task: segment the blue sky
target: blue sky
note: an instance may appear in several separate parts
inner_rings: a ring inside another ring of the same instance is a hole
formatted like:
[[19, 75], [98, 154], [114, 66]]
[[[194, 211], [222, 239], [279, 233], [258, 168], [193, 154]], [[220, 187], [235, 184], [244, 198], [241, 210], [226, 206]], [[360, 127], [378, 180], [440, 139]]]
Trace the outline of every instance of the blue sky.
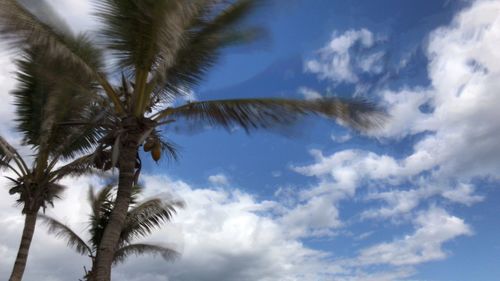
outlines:
[[[236, 128], [231, 132], [210, 129], [191, 134], [167, 127], [165, 134], [180, 147], [180, 160], [176, 162], [146, 163], [143, 180], [149, 196], [177, 196], [186, 201], [187, 206], [169, 227], [150, 239], [177, 246], [184, 254], [180, 261], [166, 266], [162, 259], [139, 258], [116, 268], [115, 279], [120, 280], [425, 280], [433, 281], [500, 280], [500, 240], [499, 202], [500, 148], [499, 140], [500, 66], [500, 1], [488, 0], [465, 1], [435, 0], [408, 1], [394, 0], [286, 0], [266, 1], [246, 24], [264, 26], [269, 32], [267, 38], [250, 46], [227, 50], [202, 84], [193, 90], [193, 99], [260, 97], [314, 98], [333, 95], [366, 97], [383, 105], [392, 117], [383, 128], [359, 134], [330, 120], [307, 119], [287, 131], [246, 133]], [[66, 249], [64, 243], [44, 234], [44, 227], [38, 227], [26, 280], [66, 280], [62, 276], [80, 277], [81, 265], [88, 261]], [[99, 178], [67, 179], [67, 184], [74, 186], [51, 213], [80, 229], [87, 210], [81, 199], [89, 184], [100, 185]], [[10, 237], [0, 242], [0, 254], [11, 258], [0, 262], [0, 275], [4, 277], [13, 259], [21, 219], [9, 198], [2, 198], [0, 220]], [[94, 23], [86, 18], [91, 5], [86, 1], [52, 1], [76, 29], [89, 29]], [[0, 75], [4, 91], [12, 87], [10, 58], [5, 55], [0, 59], [4, 66]], [[0, 131], [15, 140], [16, 136], [7, 122]], [[0, 109], [0, 116], [8, 118], [11, 108], [5, 103]], [[64, 262], [54, 262], [64, 256]]]

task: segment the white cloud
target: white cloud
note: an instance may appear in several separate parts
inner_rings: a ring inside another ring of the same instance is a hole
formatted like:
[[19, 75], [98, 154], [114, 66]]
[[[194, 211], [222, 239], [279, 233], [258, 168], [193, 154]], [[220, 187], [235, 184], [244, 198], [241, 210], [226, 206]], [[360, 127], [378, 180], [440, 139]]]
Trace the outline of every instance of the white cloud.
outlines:
[[363, 72], [368, 73], [373, 73], [377, 74], [381, 73], [384, 69], [384, 67], [382, 63], [383, 58], [385, 54], [384, 52], [379, 51], [362, 57], [358, 62], [358, 66]]
[[[324, 253], [309, 249], [304, 246], [297, 240], [289, 237], [286, 229], [275, 220], [259, 213], [273, 207], [273, 202], [258, 202], [250, 195], [237, 190], [227, 191], [204, 189], [194, 189], [182, 182], [169, 182], [170, 191], [174, 192], [186, 201], [187, 208], [179, 212], [175, 219], [175, 226], [183, 230], [180, 238], [184, 248], [182, 260], [165, 270], [157, 261], [155, 266], [150, 267], [152, 271], [167, 272], [176, 280], [294, 280], [304, 275], [322, 274], [322, 270], [317, 267], [323, 257]], [[162, 177], [145, 177], [146, 185], [153, 188], [153, 192], [160, 191], [164, 182], [168, 182], [168, 178]]]
[[60, 17], [64, 19], [73, 30], [77, 32], [84, 31], [93, 30], [97, 27], [98, 23], [94, 18], [89, 16], [93, 10], [93, 5], [92, 1], [86, 0], [71, 1], [57, 0], [46, 0], [54, 9]]
[[[427, 136], [414, 145], [414, 153], [406, 158], [408, 162], [417, 162], [421, 169], [428, 169], [439, 165], [439, 173], [448, 176], [457, 175], [461, 178], [469, 178], [473, 176], [482, 176], [498, 178], [500, 167], [497, 160], [500, 156], [500, 144], [497, 140], [500, 136], [500, 123], [491, 120], [500, 120], [500, 113], [497, 109], [500, 99], [497, 91], [500, 87], [500, 66], [496, 63], [500, 58], [500, 52], [497, 47], [500, 43], [500, 3], [496, 1], [477, 1], [471, 8], [459, 14], [450, 26], [437, 29], [430, 35], [427, 51], [430, 60], [428, 69], [431, 86], [427, 88], [406, 89], [399, 92], [385, 92], [382, 96], [393, 116], [392, 121], [378, 136], [399, 138], [411, 134], [427, 132]], [[419, 107], [425, 104], [431, 107], [433, 111], [425, 113], [420, 111]], [[419, 160], [412, 161], [412, 157]]]
[[287, 210], [280, 220], [282, 224], [286, 226], [291, 236], [296, 237], [327, 236], [330, 236], [336, 234], [331, 230], [342, 226], [339, 216], [339, 211], [333, 199], [325, 195], [320, 196], [315, 196], [309, 199], [304, 203]]
[[311, 165], [293, 167], [293, 170], [307, 176], [314, 176], [323, 179], [328, 179], [333, 180], [340, 189], [348, 191], [349, 194], [354, 194], [358, 181], [364, 178], [379, 179], [387, 180], [397, 173], [405, 173], [404, 167], [393, 158], [386, 155], [378, 155], [375, 153], [359, 150], [345, 150], [335, 153], [330, 156], [326, 156], [319, 150], [310, 150], [315, 159], [315, 163]]
[[447, 190], [441, 195], [451, 201], [461, 203], [467, 205], [471, 205], [478, 202], [482, 201], [484, 198], [484, 196], [474, 194], [475, 190], [475, 187], [470, 184], [466, 184], [462, 183], [463, 184], [458, 185], [456, 189], [451, 190]]
[[220, 174], [211, 175], [208, 177], [208, 181], [214, 185], [225, 186], [229, 184], [229, 181], [226, 175], [219, 173]]
[[398, 266], [403, 265], [412, 265], [430, 261], [443, 259], [447, 256], [441, 247], [444, 243], [459, 236], [472, 234], [470, 227], [461, 219], [451, 215], [442, 209], [433, 207], [427, 211], [419, 214], [415, 221], [416, 230], [413, 234], [393, 241], [379, 244], [362, 250], [356, 262], [364, 265], [379, 264], [389, 264]]
[[[349, 30], [340, 35], [334, 33], [333, 38], [325, 47], [318, 51], [318, 57], [305, 61], [305, 70], [309, 72], [317, 74], [322, 79], [328, 79], [336, 83], [346, 82], [347, 83], [355, 83], [359, 81], [358, 74], [363, 73], [378, 74], [382, 72], [384, 67], [382, 63], [384, 52], [378, 51], [372, 51], [371, 49], [378, 40], [368, 29], [361, 29], [359, 30]], [[353, 47], [360, 46], [361, 53], [357, 54], [353, 54]]]
[[399, 268], [391, 271], [381, 271], [369, 272], [363, 271], [349, 272], [348, 276], [337, 277], [334, 281], [357, 281], [361, 280], [366, 281], [392, 281], [396, 280], [400, 281], [405, 280], [414, 280], [412, 279], [407, 279], [412, 276], [417, 272], [412, 268]]
[[[235, 189], [229, 190], [216, 190], [204, 188], [194, 188], [182, 181], [174, 181], [164, 176], [152, 176], [144, 175], [145, 196], [174, 197], [182, 198], [186, 203], [186, 208], [179, 211], [170, 224], [147, 239], [151, 242], [172, 245], [182, 252], [182, 258], [173, 264], [167, 263], [160, 258], [146, 257], [132, 257], [129, 262], [115, 268], [113, 276], [119, 280], [136, 281], [156, 280], [160, 281], [181, 280], [258, 280], [266, 281], [280, 280], [401, 280], [415, 273], [410, 269], [402, 269], [372, 272], [363, 270], [364, 264], [349, 264], [342, 260], [336, 261], [331, 259], [330, 253], [308, 248], [298, 238], [294, 230], [299, 229], [302, 222], [311, 219], [313, 224], [322, 226], [331, 222], [335, 212], [330, 213], [320, 196], [309, 202], [317, 202], [318, 212], [310, 216], [270, 216], [270, 211], [280, 207], [277, 202], [259, 201], [251, 195]], [[26, 279], [49, 280], [55, 281], [80, 278], [83, 273], [83, 265], [89, 265], [88, 258], [77, 254], [66, 247], [65, 243], [47, 234], [44, 226], [39, 225], [36, 231], [26, 273]], [[66, 179], [64, 183], [70, 187], [64, 195], [64, 200], [56, 203], [56, 208], [48, 210], [49, 214], [58, 218], [84, 234], [86, 217], [90, 210], [85, 201], [89, 183], [98, 187], [101, 182], [96, 179]], [[22, 218], [19, 213], [19, 209], [12, 207], [12, 197], [1, 196], [0, 226], [8, 237], [0, 243], [0, 252], [7, 258], [1, 260], [0, 275], [7, 276], [12, 265], [22, 225]], [[308, 235], [326, 235], [318, 230]], [[452, 223], [457, 223], [456, 218], [447, 218]], [[296, 217], [296, 221], [286, 221], [291, 217]], [[451, 236], [443, 230], [444, 238]]]
[[[359, 150], [344, 150], [325, 157], [320, 151], [313, 151], [316, 163], [302, 167], [295, 167], [296, 171], [305, 175], [317, 177], [321, 183], [310, 192], [326, 192], [324, 187], [347, 190], [353, 195], [362, 181], [367, 181], [371, 185], [383, 191], [375, 190], [366, 198], [370, 200], [382, 200], [388, 204], [377, 210], [367, 210], [363, 217], [389, 217], [410, 212], [419, 205], [422, 200], [435, 196], [440, 196], [448, 201], [469, 205], [480, 201], [484, 198], [474, 193], [478, 189], [471, 183], [478, 178], [498, 180], [500, 173], [500, 142], [500, 123], [492, 120], [500, 120], [500, 112], [497, 108], [500, 103], [500, 79], [500, 66], [497, 62], [500, 58], [500, 5], [499, 1], [476, 1], [473, 5], [457, 15], [451, 25], [439, 28], [430, 34], [427, 48], [429, 77], [432, 84], [428, 87], [404, 88], [397, 90], [383, 90], [380, 95], [392, 117], [384, 129], [373, 134], [381, 139], [398, 140], [422, 133], [413, 146], [413, 151], [406, 155], [394, 156]], [[348, 44], [335, 43], [335, 51]], [[430, 110], [422, 110], [423, 105]]]
[[306, 87], [302, 87], [298, 89], [299, 93], [300, 94], [307, 100], [312, 100], [322, 98], [321, 94], [314, 90]]
[[[328, 254], [305, 246], [302, 242], [289, 233], [288, 225], [283, 225], [279, 220], [268, 215], [277, 203], [268, 201], [258, 201], [252, 196], [235, 189], [225, 191], [205, 188], [194, 188], [181, 181], [173, 181], [167, 177], [143, 175], [144, 182], [147, 187], [145, 197], [156, 196], [176, 196], [186, 201], [186, 208], [179, 211], [170, 224], [160, 231], [153, 234], [147, 241], [171, 245], [182, 252], [182, 258], [171, 265], [159, 258], [147, 257], [132, 257], [130, 262], [116, 267], [113, 274], [119, 280], [137, 281], [156, 280], [259, 280], [267, 281], [278, 280], [329, 280], [322, 277], [331, 275], [340, 270], [336, 265], [327, 263]], [[48, 235], [44, 226], [39, 225], [36, 230], [26, 273], [26, 280], [60, 280], [77, 279], [83, 275], [83, 265], [88, 265], [88, 258], [80, 256], [66, 247], [65, 242]], [[85, 199], [89, 183], [98, 186], [100, 182], [95, 179], [65, 179], [64, 184], [70, 187], [65, 193], [63, 201], [56, 202], [56, 208], [48, 210], [49, 214], [58, 218], [85, 234], [86, 215], [90, 212]], [[0, 252], [5, 254], [0, 262], [0, 276], [7, 276], [13, 263], [22, 226], [22, 218], [18, 209], [13, 207], [13, 197], [0, 196], [0, 226], [7, 238], [0, 242]], [[1, 185], [6, 182], [2, 178]]]

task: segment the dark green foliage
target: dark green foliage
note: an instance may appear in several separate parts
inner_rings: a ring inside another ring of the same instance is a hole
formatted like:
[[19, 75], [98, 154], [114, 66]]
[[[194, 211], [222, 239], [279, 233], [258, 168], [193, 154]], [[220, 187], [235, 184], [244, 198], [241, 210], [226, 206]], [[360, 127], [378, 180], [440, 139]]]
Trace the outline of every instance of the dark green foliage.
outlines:
[[[97, 117], [99, 110], [95, 105], [95, 84], [85, 76], [76, 75], [78, 70], [61, 60], [47, 60], [39, 49], [35, 48], [26, 51], [24, 55], [18, 62], [18, 71], [17, 78], [19, 82], [18, 88], [12, 92], [15, 99], [17, 129], [22, 133], [25, 144], [48, 152], [51, 156], [67, 158], [72, 157], [76, 154], [89, 151], [99, 138], [99, 131], [97, 126], [91, 127], [63, 126], [62, 123], [74, 120], [85, 121], [89, 122]], [[80, 37], [83, 47], [87, 43], [85, 37]]]

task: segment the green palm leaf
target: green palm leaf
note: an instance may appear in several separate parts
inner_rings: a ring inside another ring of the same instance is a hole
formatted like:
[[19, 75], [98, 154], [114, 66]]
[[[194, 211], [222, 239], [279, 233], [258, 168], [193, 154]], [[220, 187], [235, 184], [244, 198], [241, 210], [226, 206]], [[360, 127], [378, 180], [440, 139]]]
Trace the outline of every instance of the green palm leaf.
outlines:
[[125, 224], [122, 230], [120, 241], [120, 244], [128, 243], [136, 238], [145, 237], [164, 223], [170, 221], [172, 217], [176, 212], [176, 208], [183, 207], [183, 203], [179, 201], [171, 201], [167, 202], [159, 199], [150, 199], [134, 207], [128, 212]]
[[158, 113], [155, 118], [157, 120], [183, 119], [199, 126], [209, 125], [214, 126], [221, 126], [229, 130], [234, 126], [238, 126], [243, 128], [247, 131], [254, 129], [264, 129], [271, 128], [278, 125], [288, 125], [294, 122], [300, 117], [314, 114], [337, 119], [349, 125], [359, 129], [363, 129], [378, 125], [384, 120], [384, 114], [373, 105], [369, 103], [362, 101], [335, 99], [302, 100], [272, 99], [248, 99], [220, 100], [193, 102], [174, 108], [168, 108]]
[[55, 219], [45, 215], [39, 213], [38, 217], [48, 226], [48, 233], [53, 234], [55, 237], [66, 240], [68, 247], [75, 249], [79, 254], [84, 255], [92, 255], [92, 249], [85, 243], [83, 239], [78, 236], [70, 227], [62, 223]]

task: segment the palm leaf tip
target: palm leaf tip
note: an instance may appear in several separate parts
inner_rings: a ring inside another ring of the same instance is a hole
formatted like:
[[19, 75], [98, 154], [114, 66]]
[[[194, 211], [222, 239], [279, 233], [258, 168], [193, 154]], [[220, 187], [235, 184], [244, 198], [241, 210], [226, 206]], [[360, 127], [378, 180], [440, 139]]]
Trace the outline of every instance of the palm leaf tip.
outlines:
[[371, 129], [381, 128], [389, 116], [387, 114], [384, 110], [375, 104], [365, 99], [343, 99], [333, 98], [331, 99], [322, 99], [312, 102], [317, 104], [318, 110], [317, 108], [318, 113], [325, 115], [328, 117], [338, 119], [342, 125], [348, 126], [361, 131], [365, 131]]
[[79, 254], [84, 255], [88, 255], [92, 254], [91, 248], [86, 244], [82, 238], [81, 238], [68, 226], [51, 217], [41, 214], [37, 215], [48, 227], [48, 233], [53, 234], [58, 238], [66, 240], [69, 247], [75, 249]]
[[7, 162], [9, 162], [14, 156], [16, 152], [15, 148], [12, 147], [4, 138], [0, 136], [0, 160]]

